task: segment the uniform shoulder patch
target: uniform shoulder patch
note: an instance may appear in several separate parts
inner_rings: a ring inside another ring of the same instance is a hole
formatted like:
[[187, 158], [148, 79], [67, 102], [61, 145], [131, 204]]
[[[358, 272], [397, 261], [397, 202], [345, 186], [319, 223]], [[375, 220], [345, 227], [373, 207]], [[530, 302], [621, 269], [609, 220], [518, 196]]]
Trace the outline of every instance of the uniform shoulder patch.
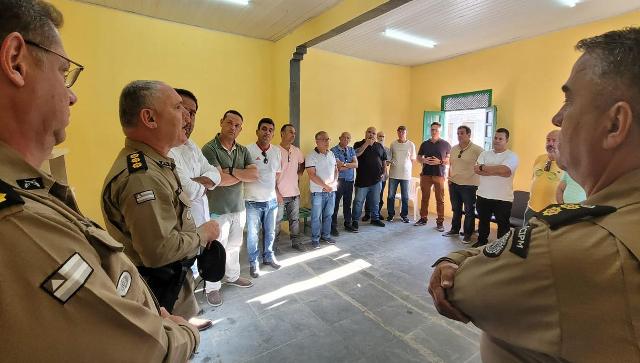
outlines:
[[0, 180], [0, 209], [3, 209], [13, 205], [20, 205], [25, 203], [21, 196], [15, 191], [13, 187], [4, 181]]
[[615, 212], [617, 208], [610, 206], [584, 205], [578, 204], [552, 204], [536, 214], [537, 218], [547, 223], [552, 230], [557, 228], [584, 220], [589, 218], [603, 216]]
[[509, 238], [512, 236], [513, 232], [514, 231], [510, 230], [508, 232], [498, 239], [491, 243], [486, 245], [483, 249], [483, 254], [488, 257], [493, 258], [499, 257], [505, 249], [508, 243]]
[[27, 190], [44, 189], [44, 183], [42, 177], [33, 177], [35, 178], [22, 179], [16, 180], [16, 182], [20, 187], [21, 188]]
[[525, 226], [515, 229], [511, 246], [510, 252], [524, 259], [526, 259], [528, 255], [529, 246], [530, 242], [531, 234], [533, 227], [532, 225], [525, 225]]
[[156, 199], [155, 194], [153, 190], [148, 190], [134, 194], [135, 199], [137, 204], [141, 204], [148, 201], [154, 200]]
[[63, 304], [64, 304], [82, 288], [92, 273], [93, 269], [80, 254], [76, 252], [70, 257], [59, 267], [41, 284], [41, 288]]
[[139, 151], [134, 153], [127, 155], [127, 166], [129, 173], [134, 173], [138, 171], [144, 170], [148, 170], [148, 167], [145, 158], [144, 154]]

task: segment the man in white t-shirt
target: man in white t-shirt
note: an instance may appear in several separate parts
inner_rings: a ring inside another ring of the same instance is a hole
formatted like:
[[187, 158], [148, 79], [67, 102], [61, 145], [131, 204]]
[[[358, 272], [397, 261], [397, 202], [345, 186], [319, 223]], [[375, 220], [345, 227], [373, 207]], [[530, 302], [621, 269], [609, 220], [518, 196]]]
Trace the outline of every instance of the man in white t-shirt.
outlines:
[[387, 200], [387, 213], [388, 211], [387, 221], [392, 222], [395, 214], [395, 196], [398, 185], [400, 185], [401, 195], [401, 208], [400, 217], [404, 223], [409, 223], [408, 213], [409, 185], [412, 175], [412, 165], [416, 158], [416, 151], [415, 144], [407, 139], [407, 130], [405, 126], [398, 126], [397, 131], [398, 139], [392, 142], [389, 149], [389, 186]]
[[479, 184], [477, 192], [477, 207], [479, 221], [478, 230], [478, 239], [473, 248], [487, 244], [490, 231], [490, 219], [493, 214], [498, 225], [497, 237], [499, 238], [508, 232], [510, 228], [509, 220], [513, 201], [513, 179], [518, 163], [518, 158], [516, 154], [507, 148], [509, 137], [509, 131], [504, 128], [500, 128], [495, 131], [493, 142], [493, 149], [481, 153], [474, 168], [474, 172], [479, 175]]
[[260, 229], [263, 234], [263, 247], [262, 260], [264, 265], [268, 265], [277, 270], [281, 267], [276, 261], [273, 251], [273, 245], [275, 237], [276, 218], [278, 207], [276, 188], [276, 182], [281, 170], [281, 156], [280, 149], [270, 143], [274, 135], [275, 124], [271, 118], [263, 118], [259, 121], [256, 133], [258, 138], [256, 143], [247, 146], [248, 151], [258, 170], [258, 179], [253, 182], [247, 182], [244, 186], [244, 194], [246, 213], [247, 239], [247, 248], [250, 267], [250, 275], [254, 278], [259, 278], [259, 268], [258, 263], [260, 252], [258, 244]]
[[330, 233], [335, 201], [335, 191], [337, 190], [338, 172], [336, 160], [334, 154], [329, 149], [329, 138], [327, 132], [321, 131], [315, 134], [316, 147], [305, 159], [305, 164], [307, 172], [309, 176], [312, 208], [311, 218], [312, 226], [312, 246], [316, 249], [320, 247], [320, 239], [330, 244], [335, 244], [335, 240], [331, 238]]

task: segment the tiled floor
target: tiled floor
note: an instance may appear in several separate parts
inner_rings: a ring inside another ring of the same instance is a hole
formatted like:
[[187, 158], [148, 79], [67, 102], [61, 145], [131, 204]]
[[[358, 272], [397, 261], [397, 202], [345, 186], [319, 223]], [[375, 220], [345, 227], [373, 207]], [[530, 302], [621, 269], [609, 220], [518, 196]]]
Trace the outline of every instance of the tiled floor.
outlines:
[[[207, 305], [200, 292], [198, 298], [207, 318], [214, 320], [215, 326], [201, 334], [201, 343], [195, 362], [447, 362], [480, 362], [478, 350], [479, 332], [475, 327], [447, 320], [438, 315], [426, 290], [426, 282], [432, 262], [449, 251], [464, 247], [459, 238], [443, 238], [431, 222], [427, 226], [417, 227], [396, 221], [381, 229], [362, 222], [358, 235], [342, 231], [335, 247], [323, 244], [321, 250], [311, 250], [303, 254], [290, 249], [286, 240], [279, 243], [284, 253], [278, 258], [284, 267], [276, 272], [266, 266], [252, 288], [246, 289], [223, 285], [223, 306], [216, 308]], [[248, 276], [246, 258], [243, 254], [243, 276]]]

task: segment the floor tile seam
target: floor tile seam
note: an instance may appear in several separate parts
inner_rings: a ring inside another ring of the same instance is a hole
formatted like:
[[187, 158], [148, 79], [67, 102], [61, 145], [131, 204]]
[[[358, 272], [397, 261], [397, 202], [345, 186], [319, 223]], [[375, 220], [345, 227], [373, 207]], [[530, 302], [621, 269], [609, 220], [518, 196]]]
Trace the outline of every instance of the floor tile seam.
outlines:
[[367, 308], [337, 288], [329, 285], [330, 290], [331, 289], [345, 300], [364, 313], [363, 314], [375, 322], [384, 329], [391, 333], [394, 336], [413, 348], [430, 362], [443, 362], [435, 353], [415, 342], [405, 339], [405, 335], [393, 328], [388, 326], [376, 315]]
[[[424, 317], [430, 320], [431, 322], [436, 323], [450, 330], [454, 333], [468, 340], [477, 346], [479, 344], [465, 335], [457, 329], [445, 323], [445, 319], [435, 316], [424, 311], [415, 304], [409, 303], [406, 299], [413, 299], [412, 295], [401, 289], [397, 289], [402, 293], [400, 294], [391, 291], [387, 286], [390, 285], [365, 270], [362, 271], [360, 271], [369, 282], [392, 296], [406, 306], [421, 314]], [[329, 287], [337, 291], [339, 291], [332, 286]], [[405, 295], [405, 298], [398, 295]]]
[[468, 359], [463, 362], [463, 363], [467, 363], [470, 362], [479, 355], [480, 355], [480, 352], [479, 351], [474, 354]]

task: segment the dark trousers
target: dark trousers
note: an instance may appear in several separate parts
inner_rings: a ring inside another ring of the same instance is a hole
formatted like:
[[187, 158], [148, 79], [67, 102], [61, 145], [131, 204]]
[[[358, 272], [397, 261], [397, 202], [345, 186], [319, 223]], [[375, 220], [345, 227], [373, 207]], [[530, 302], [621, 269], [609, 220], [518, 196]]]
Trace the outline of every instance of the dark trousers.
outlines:
[[488, 242], [488, 238], [490, 231], [490, 220], [492, 215], [494, 215], [498, 226], [497, 237], [499, 238], [508, 232], [510, 228], [509, 218], [511, 213], [512, 203], [507, 201], [488, 199], [478, 196], [477, 199], [477, 206], [479, 223], [478, 228], [478, 244], [485, 244]]
[[[378, 214], [380, 217], [380, 213], [384, 204], [383, 194], [386, 184], [386, 180], [380, 180], [381, 186], [379, 198], [379, 203]], [[371, 213], [369, 206], [369, 202], [365, 203], [365, 216], [370, 217]]]
[[352, 215], [352, 199], [353, 195], [354, 181], [347, 181], [343, 178], [339, 178], [338, 183], [337, 190], [335, 196], [335, 203], [332, 218], [331, 229], [337, 229], [337, 219], [340, 203], [341, 198], [343, 203], [344, 226], [351, 225]]
[[449, 192], [453, 215], [450, 230], [453, 232], [460, 232], [463, 212], [464, 210], [464, 223], [463, 232], [465, 237], [469, 237], [472, 235], [475, 228], [475, 207], [477, 186], [471, 185], [459, 185], [449, 181]]

